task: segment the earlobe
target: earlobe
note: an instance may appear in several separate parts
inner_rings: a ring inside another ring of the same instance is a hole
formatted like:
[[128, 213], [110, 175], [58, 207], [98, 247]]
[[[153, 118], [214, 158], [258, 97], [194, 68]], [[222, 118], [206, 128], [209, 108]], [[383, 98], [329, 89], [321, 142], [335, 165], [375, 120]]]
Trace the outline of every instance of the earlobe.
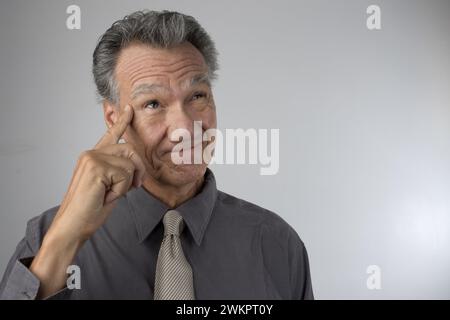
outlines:
[[108, 128], [111, 128], [117, 120], [116, 109], [111, 103], [106, 100], [104, 100], [103, 103], [104, 119], [106, 124]]

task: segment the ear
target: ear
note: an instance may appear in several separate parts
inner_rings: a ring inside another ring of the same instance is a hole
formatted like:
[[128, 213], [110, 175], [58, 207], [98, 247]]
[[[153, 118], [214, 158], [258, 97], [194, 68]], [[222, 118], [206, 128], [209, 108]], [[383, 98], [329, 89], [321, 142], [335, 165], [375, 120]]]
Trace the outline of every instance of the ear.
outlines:
[[107, 100], [105, 99], [103, 102], [104, 119], [106, 124], [108, 128], [112, 127], [117, 120], [118, 116], [119, 116], [118, 111], [119, 111], [117, 107]]

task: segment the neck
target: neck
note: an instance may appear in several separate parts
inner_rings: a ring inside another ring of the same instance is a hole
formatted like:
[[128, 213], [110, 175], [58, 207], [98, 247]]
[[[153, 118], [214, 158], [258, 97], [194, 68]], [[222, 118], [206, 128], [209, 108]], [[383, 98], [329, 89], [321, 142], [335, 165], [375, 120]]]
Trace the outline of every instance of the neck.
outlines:
[[170, 208], [175, 208], [182, 204], [182, 203], [195, 196], [202, 187], [204, 182], [204, 175], [199, 179], [195, 181], [182, 186], [175, 186], [162, 183], [151, 178], [147, 176], [142, 185], [146, 190]]

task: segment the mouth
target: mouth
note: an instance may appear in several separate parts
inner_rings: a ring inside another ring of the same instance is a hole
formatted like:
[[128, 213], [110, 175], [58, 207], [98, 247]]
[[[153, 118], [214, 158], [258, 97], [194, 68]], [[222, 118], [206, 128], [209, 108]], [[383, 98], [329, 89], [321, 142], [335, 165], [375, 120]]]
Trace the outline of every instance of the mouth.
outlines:
[[200, 163], [196, 163], [196, 157], [200, 154], [203, 164], [203, 159], [204, 155], [203, 154], [206, 147], [209, 144], [208, 141], [204, 141], [196, 144], [190, 148], [180, 149], [176, 151], [172, 150], [164, 152], [163, 158], [167, 161], [173, 162], [173, 157], [178, 158], [180, 157], [183, 158], [185, 154], [185, 152], [188, 152], [187, 156], [189, 157], [191, 162], [189, 163], [184, 163], [176, 164], [177, 166], [182, 165], [197, 165]]
[[[193, 145], [189, 148], [185, 147], [187, 146], [182, 146], [182, 148], [175, 152], [181, 152], [189, 150], [193, 150], [197, 148], [205, 148], [208, 143], [207, 141], [201, 141]], [[163, 152], [163, 154], [169, 153], [173, 153], [174, 151], [172, 150], [176, 147], [175, 146]]]
[[191, 153], [195, 151], [197, 149], [203, 150], [206, 146], [206, 144], [204, 145], [203, 143], [199, 143], [189, 148], [182, 148], [182, 149], [177, 151], [173, 151], [173, 149], [167, 152], [168, 153], [173, 154], [171, 153], [179, 154], [183, 154], [185, 152], [190, 151]]

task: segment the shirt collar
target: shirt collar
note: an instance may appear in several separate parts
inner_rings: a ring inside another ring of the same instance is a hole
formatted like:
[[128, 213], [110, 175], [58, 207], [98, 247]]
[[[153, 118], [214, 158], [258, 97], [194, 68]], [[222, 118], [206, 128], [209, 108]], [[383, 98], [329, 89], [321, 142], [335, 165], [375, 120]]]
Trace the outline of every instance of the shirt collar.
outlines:
[[[200, 246], [203, 236], [210, 219], [217, 197], [217, 190], [215, 178], [213, 172], [207, 167], [204, 178], [204, 183], [200, 192], [192, 198], [182, 203], [178, 208], [173, 208], [181, 214], [197, 245]], [[169, 207], [151, 194], [142, 187], [130, 190], [126, 195], [136, 227], [140, 243], [145, 240], [148, 236], [155, 228], [169, 208]]]

